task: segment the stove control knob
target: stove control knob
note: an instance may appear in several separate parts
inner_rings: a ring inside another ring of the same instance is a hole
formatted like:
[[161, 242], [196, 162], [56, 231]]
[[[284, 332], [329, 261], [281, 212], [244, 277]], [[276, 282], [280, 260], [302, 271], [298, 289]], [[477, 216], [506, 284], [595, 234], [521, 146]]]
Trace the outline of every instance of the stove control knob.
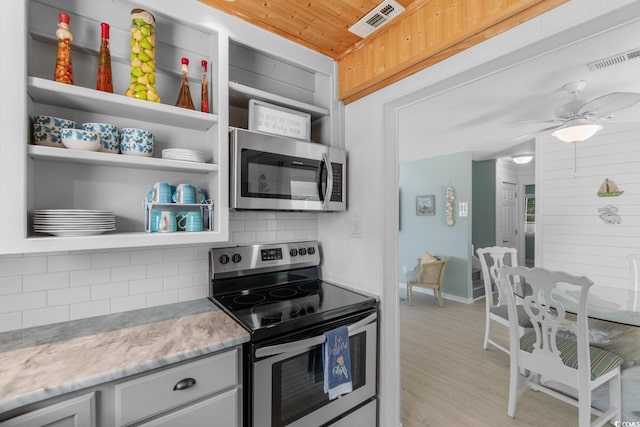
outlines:
[[240, 262], [242, 258], [241, 255], [236, 253], [236, 254], [233, 255], [232, 258], [233, 263], [237, 263], [236, 264]]
[[291, 257], [294, 257], [298, 255], [298, 250], [294, 248], [290, 249], [290, 253], [289, 251]]
[[307, 249], [307, 253], [310, 255], [316, 254], [315, 253], [315, 249], [314, 247], [310, 247]]
[[302, 247], [298, 249], [299, 254], [302, 256], [306, 255], [307, 251], [304, 247]]
[[228, 255], [224, 254], [219, 257], [219, 262], [224, 265], [228, 263], [230, 259]]

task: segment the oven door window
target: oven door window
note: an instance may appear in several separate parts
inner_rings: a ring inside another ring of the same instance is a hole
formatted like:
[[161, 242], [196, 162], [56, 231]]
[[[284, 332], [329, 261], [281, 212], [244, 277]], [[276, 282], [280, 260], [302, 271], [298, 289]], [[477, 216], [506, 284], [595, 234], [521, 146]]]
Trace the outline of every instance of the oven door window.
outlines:
[[[315, 410], [329, 403], [328, 395], [324, 393], [322, 348], [320, 344], [309, 351], [272, 364], [272, 427], [280, 427], [285, 426], [315, 411]], [[352, 382], [354, 391], [366, 384], [366, 333], [361, 333], [350, 337], [350, 349]]]
[[315, 201], [320, 200], [320, 195], [326, 187], [326, 170], [320, 160], [314, 160], [258, 151], [244, 148], [241, 152], [241, 193], [242, 197], [277, 199]]

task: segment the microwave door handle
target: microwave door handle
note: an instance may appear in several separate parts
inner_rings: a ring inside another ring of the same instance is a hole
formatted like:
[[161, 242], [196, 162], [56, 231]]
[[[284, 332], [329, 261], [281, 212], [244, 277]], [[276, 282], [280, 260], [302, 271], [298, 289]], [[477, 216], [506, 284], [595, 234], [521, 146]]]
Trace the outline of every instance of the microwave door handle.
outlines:
[[324, 197], [322, 201], [322, 209], [325, 210], [329, 209], [329, 205], [331, 196], [333, 191], [333, 176], [332, 165], [328, 153], [323, 154], [323, 158], [322, 162], [326, 165], [327, 173], [327, 184], [326, 191]]
[[[324, 335], [319, 335], [314, 337], [298, 341], [259, 348], [255, 352], [255, 356], [259, 358], [308, 349], [324, 343], [326, 339]], [[376, 320], [378, 314], [374, 313], [365, 318], [349, 326], [348, 325], [349, 336], [356, 335], [362, 332], [363, 327]]]

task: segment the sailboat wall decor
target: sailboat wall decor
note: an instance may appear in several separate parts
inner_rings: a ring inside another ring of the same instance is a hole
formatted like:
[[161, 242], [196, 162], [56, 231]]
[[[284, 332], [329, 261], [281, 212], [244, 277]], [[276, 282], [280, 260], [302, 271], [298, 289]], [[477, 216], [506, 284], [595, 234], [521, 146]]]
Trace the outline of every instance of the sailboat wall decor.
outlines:
[[620, 191], [616, 184], [612, 181], [606, 178], [599, 190], [597, 194], [600, 197], [616, 197], [624, 193], [624, 191]]

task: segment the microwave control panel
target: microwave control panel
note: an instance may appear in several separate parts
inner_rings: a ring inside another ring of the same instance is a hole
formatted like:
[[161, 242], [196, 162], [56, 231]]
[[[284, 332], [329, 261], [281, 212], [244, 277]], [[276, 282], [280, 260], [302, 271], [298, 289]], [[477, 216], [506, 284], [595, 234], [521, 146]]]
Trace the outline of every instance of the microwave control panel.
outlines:
[[343, 188], [343, 169], [344, 165], [337, 163], [332, 163], [333, 187], [330, 199], [331, 202], [343, 202], [342, 186]]

